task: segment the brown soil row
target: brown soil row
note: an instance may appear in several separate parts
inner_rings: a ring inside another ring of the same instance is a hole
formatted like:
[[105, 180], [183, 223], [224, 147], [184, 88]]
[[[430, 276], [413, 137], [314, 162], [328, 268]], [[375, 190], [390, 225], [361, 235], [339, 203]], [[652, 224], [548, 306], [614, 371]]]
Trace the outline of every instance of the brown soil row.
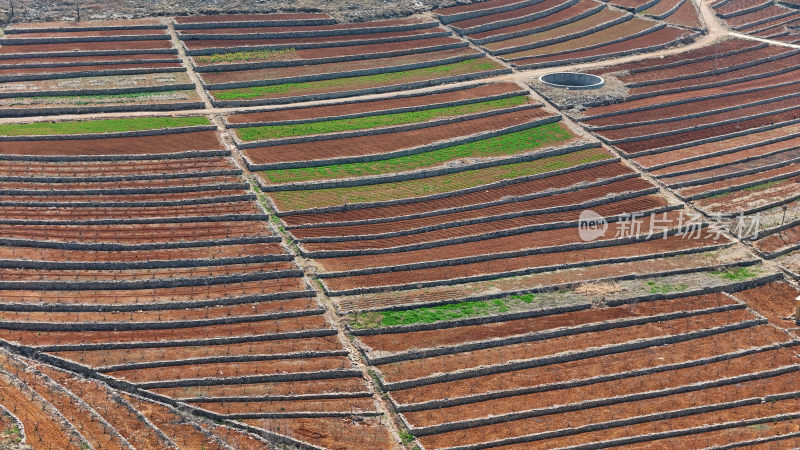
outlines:
[[[90, 410], [81, 405], [66, 392], [57, 389], [57, 386], [47, 380], [39, 373], [32, 372], [30, 367], [22, 364], [9, 357], [7, 353], [1, 353], [0, 358], [4, 369], [10, 371], [19, 379], [33, 389], [62, 414], [90, 444], [98, 448], [122, 448], [126, 445], [121, 439], [109, 433], [108, 429], [91, 414]], [[31, 445], [35, 443], [38, 427], [24, 430]]]
[[329, 278], [324, 280], [331, 290], [337, 290], [394, 285], [418, 282], [445, 280], [466, 277], [563, 264], [570, 264], [588, 261], [600, 261], [616, 257], [625, 257], [698, 248], [727, 242], [723, 237], [716, 241], [709, 237], [698, 239], [686, 239], [677, 236], [666, 239], [657, 239], [645, 242], [621, 245], [610, 247], [554, 253], [543, 255], [535, 255], [442, 267], [387, 273], [336, 278]]
[[684, 298], [678, 300], [663, 300], [612, 307], [586, 310], [552, 315], [443, 329], [361, 336], [358, 339], [376, 353], [391, 353], [407, 351], [414, 349], [431, 348], [456, 345], [470, 342], [500, 338], [529, 333], [541, 332], [566, 327], [576, 327], [594, 323], [620, 320], [686, 311], [698, 310], [734, 304], [734, 302], [721, 294], [711, 294], [700, 296]]
[[[648, 117], [667, 118], [679, 117], [700, 112], [732, 107], [766, 99], [797, 93], [797, 85], [775, 87], [753, 92], [718, 98], [652, 109], [647, 111]], [[643, 113], [640, 111], [585, 121], [588, 125], [599, 126], [617, 124], [621, 125], [634, 123], [641, 120]], [[660, 125], [664, 128], [679, 128], [671, 124], [681, 122], [672, 122]], [[739, 117], [747, 115], [747, 111], [743, 108]]]
[[560, 4], [557, 0], [546, 0], [533, 5], [509, 11], [486, 15], [451, 23], [447, 25], [459, 28], [468, 28], [508, 19], [518, 18], [526, 15], [538, 13], [548, 10]]
[[[570, 227], [560, 229], [537, 231], [497, 238], [489, 238], [478, 241], [435, 247], [431, 249], [415, 250], [403, 252], [382, 254], [377, 258], [373, 255], [354, 256], [320, 259], [320, 264], [328, 271], [341, 271], [380, 266], [386, 266], [429, 261], [438, 261], [442, 260], [500, 253], [526, 249], [533, 249], [561, 245], [582, 243], [577, 227]], [[645, 234], [650, 230], [651, 223], [668, 229], [678, 225], [681, 217], [681, 211], [672, 211], [663, 215], [659, 214], [656, 218], [660, 223], [652, 222], [651, 217], [641, 217], [641, 231], [633, 235]], [[600, 239], [613, 239], [618, 228], [612, 224]]]
[[783, 281], [771, 283], [755, 288], [736, 293], [736, 297], [745, 302], [748, 306], [764, 316], [774, 324], [783, 328], [792, 328], [796, 327], [795, 321], [791, 319], [794, 309], [794, 299], [800, 294], [796, 288]]
[[[770, 130], [751, 133], [741, 136], [721, 140], [652, 155], [644, 156], [636, 159], [637, 163], [647, 167], [668, 162], [738, 147], [753, 144], [799, 132], [800, 132], [800, 124], [795, 124]], [[770, 145], [771, 147], [783, 145], [779, 143]], [[666, 168], [662, 170], [673, 170], [670, 168]]]
[[81, 139], [57, 141], [40, 140], [0, 142], [0, 154], [45, 155], [109, 155], [132, 154], [155, 154], [172, 153], [197, 150], [219, 150], [223, 148], [217, 136], [215, 131], [202, 131], [198, 132], [170, 134], [151, 136], [124, 137], [97, 139]]
[[122, 27], [131, 27], [145, 25], [161, 25], [163, 21], [159, 18], [154, 18], [126, 19], [104, 20], [88, 20], [78, 21], [72, 20], [41, 22], [17, 22], [8, 26], [7, 29], [31, 30], [39, 30], [45, 28], [53, 28], [64, 31], [74, 30], [78, 28], [93, 27], [105, 27], [109, 26]]
[[112, 372], [108, 372], [107, 375], [120, 379], [135, 383], [180, 379], [215, 377], [234, 377], [323, 371], [328, 370], [342, 370], [351, 368], [351, 362], [346, 356], [328, 356], [315, 358], [275, 360], [267, 361], [231, 362], [200, 364], [195, 364], [147, 369], [137, 369]]
[[[779, 60], [726, 72], [719, 74], [707, 74], [701, 77], [674, 81], [667, 81], [651, 85], [640, 87], [634, 87], [629, 90], [629, 95], [657, 92], [672, 89], [683, 89], [710, 83], [730, 82], [744, 77], [757, 76], [767, 73], [773, 72], [785, 68], [796, 67], [795, 57], [786, 57]], [[713, 70], [713, 59], [711, 67], [706, 70]], [[696, 96], [699, 92], [694, 90]]]
[[112, 241], [120, 244], [133, 243], [188, 241], [232, 238], [245, 236], [268, 235], [273, 234], [267, 223], [263, 222], [198, 222], [184, 224], [178, 228], [173, 224], [97, 225], [5, 225], [0, 233], [0, 237], [7, 238], [21, 238], [25, 236], [29, 239], [48, 239], [90, 242], [97, 241], [107, 242]]
[[[519, 227], [564, 221], [577, 221], [581, 212], [580, 210], [500, 220], [432, 231], [424, 232], [404, 236], [341, 242], [309, 243], [302, 245], [306, 250], [311, 251], [386, 248], [465, 236], [471, 236], [511, 229]], [[594, 207], [591, 209], [602, 216], [610, 216], [629, 213], [663, 206], [667, 203], [662, 197], [655, 195], [620, 201]]]
[[246, 21], [260, 21], [283, 20], [290, 21], [294, 20], [317, 19], [330, 19], [329, 15], [321, 13], [276, 13], [272, 14], [228, 14], [206, 15], [179, 16], [174, 18], [174, 22], [178, 24], [197, 23], [229, 22]]
[[[695, 127], [712, 124], [723, 121], [733, 120], [737, 120], [754, 115], [772, 112], [780, 109], [793, 108], [800, 108], [800, 98], [795, 97], [778, 101], [772, 102], [746, 107], [740, 107], [734, 110], [726, 111], [699, 117], [683, 119], [661, 124], [640, 125], [617, 129], [600, 131], [600, 134], [610, 140], [614, 140], [640, 136], [645, 136], [658, 133]], [[791, 89], [797, 89], [793, 85]], [[703, 111], [699, 109], [697, 111]]]
[[[295, 66], [280, 68], [256, 69], [222, 72], [201, 73], [204, 83], [211, 84], [216, 83], [237, 82], [254, 80], [275, 79], [357, 70], [387, 67], [406, 64], [436, 61], [451, 57], [474, 54], [475, 50], [468, 48], [457, 48], [447, 50], [394, 57], [388, 57], [346, 62], [320, 64], [308, 66]], [[326, 50], [332, 53], [331, 49]]]
[[553, 338], [541, 341], [526, 342], [499, 347], [392, 363], [380, 366], [380, 370], [386, 381], [395, 382], [494, 364], [505, 364], [510, 361], [550, 356], [565, 352], [582, 351], [603, 346], [614, 345], [650, 338], [688, 333], [694, 331], [727, 325], [755, 318], [747, 310], [733, 310], [691, 317], [675, 319], [601, 331], [590, 332]]
[[783, 167], [748, 175], [733, 178], [729, 178], [715, 182], [703, 185], [690, 187], [678, 190], [681, 195], [688, 196], [714, 190], [738, 185], [750, 182], [754, 182], [789, 173], [796, 171], [800, 169], [800, 163], [795, 163]]
[[[758, 249], [765, 253], [772, 253], [787, 247], [797, 244], [800, 240], [800, 227], [793, 227], [766, 237], [757, 241], [755, 245]], [[790, 303], [787, 299], [786, 304]]]
[[[341, 343], [333, 336], [316, 338], [304, 338], [234, 344], [149, 348], [139, 349], [53, 352], [54, 355], [94, 367], [100, 367], [120, 364], [161, 361], [171, 361], [185, 359], [237, 355], [253, 355], [313, 351], [332, 351], [341, 350]], [[198, 387], [195, 391], [181, 388], [165, 388], [160, 390], [168, 395], [182, 397], [206, 396], [257, 395], [249, 391], [258, 391], [265, 395], [270, 393], [272, 388], [278, 388], [274, 385], [255, 384], [244, 386], [219, 387], [215, 390]], [[283, 387], [293, 392], [294, 386], [290, 383]], [[363, 390], [363, 386], [354, 391]]]
[[463, 13], [485, 10], [485, 9], [511, 5], [518, 2], [520, 0], [489, 0], [491, 1], [481, 2], [478, 4], [473, 4], [459, 5], [437, 9], [433, 11], [438, 15], [446, 16]]
[[[302, 278], [282, 278], [282, 279], [254, 281], [237, 283], [164, 288], [141, 289], [131, 290], [71, 290], [67, 291], [3, 290], [3, 301], [11, 303], [64, 304], [91, 304], [114, 305], [157, 304], [177, 302], [205, 301], [254, 295], [265, 295], [289, 292], [305, 291], [307, 288]], [[81, 342], [81, 336], [75, 336], [75, 342]], [[175, 339], [182, 338], [176, 334]], [[29, 336], [35, 340], [36, 336]]]
[[[483, 442], [516, 436], [576, 427], [667, 411], [730, 402], [743, 399], [790, 392], [796, 389], [796, 372], [765, 379], [743, 382], [735, 386], [723, 386], [690, 393], [678, 394], [652, 399], [553, 415], [549, 415], [544, 421], [539, 418], [526, 419], [498, 425], [493, 425], [423, 437], [419, 440], [428, 448], [439, 448], [446, 446]], [[586, 442], [586, 435], [573, 438], [572, 442]], [[695, 422], [695, 427], [708, 422]], [[616, 437], [612, 434], [606, 434], [607, 438]], [[630, 431], [622, 427], [625, 434]]]
[[27, 39], [40, 38], [57, 38], [78, 37], [101, 36], [115, 36], [150, 35], [168, 34], [166, 29], [141, 29], [131, 28], [133, 29], [111, 30], [75, 31], [63, 30], [43, 32], [35, 32], [20, 34], [7, 35], [6, 38], [23, 38]]
[[239, 450], [260, 450], [265, 445], [263, 440], [257, 438], [254, 434], [236, 429], [231, 428], [225, 425], [220, 425], [214, 422], [209, 421], [205, 421], [199, 424], [203, 429], [212, 434], [219, 440], [223, 441], [231, 448]]
[[104, 419], [132, 445], [143, 448], [161, 448], [165, 443], [160, 440], [154, 429], [149, 426], [122, 404], [118, 403], [112, 395], [111, 389], [97, 381], [81, 377], [41, 364], [36, 364], [36, 369], [40, 370], [66, 388], [72, 391], [97, 412], [102, 414]]
[[[39, 332], [0, 330], [0, 334], [3, 338], [30, 345], [87, 344], [114, 342], [118, 343], [127, 342], [186, 340], [260, 335], [264, 334], [324, 328], [328, 326], [324, 316], [317, 315], [247, 323], [212, 325], [207, 326], [160, 330], [131, 330], [121, 331]], [[157, 370], [154, 375], [159, 375]]]
[[257, 244], [241, 244], [225, 246], [197, 247], [189, 248], [150, 250], [126, 251], [98, 251], [68, 250], [26, 247], [12, 247], [6, 246], [0, 247], [0, 259], [21, 259], [51, 261], [70, 261], [74, 262], [85, 261], [125, 261], [129, 262], [159, 260], [186, 259], [210, 259], [243, 256], [284, 254], [285, 250], [277, 243], [259, 243]]
[[[685, 181], [701, 179], [707, 177], [728, 175], [743, 170], [755, 170], [773, 164], [781, 163], [788, 160], [800, 157], [800, 149], [796, 149], [776, 155], [767, 156], [756, 160], [748, 161], [737, 164], [731, 164], [727, 166], [718, 168], [711, 168], [707, 170], [690, 174], [662, 178], [662, 181], [668, 184]], [[743, 155], [733, 154], [732, 156], [737, 156], [741, 157]], [[756, 151], [762, 149], [752, 149]]]
[[121, 396], [168, 437], [170, 441], [180, 448], [194, 448], [210, 450], [223, 450], [226, 449], [215, 440], [205, 434], [194, 422], [190, 422], [185, 418], [166, 406], [136, 398], [124, 392], [120, 392]]
[[[668, 174], [686, 170], [691, 170], [709, 167], [720, 164], [728, 164], [748, 158], [755, 157], [778, 151], [786, 150], [800, 146], [800, 138], [796, 138], [787, 140], [748, 149], [714, 157], [710, 157], [651, 171], [653, 175], [661, 177], [666, 182], [680, 181], [702, 177], [704, 173], [709, 173], [714, 172], [718, 169], [709, 169], [706, 171], [691, 174], [671, 176]], [[790, 154], [794, 154], [794, 150], [779, 154], [778, 156]], [[752, 137], [752, 135], [747, 135], [747, 137]]]
[[736, 92], [749, 89], [768, 87], [783, 83], [796, 81], [799, 71], [791, 71], [786, 73], [744, 82], [733, 83], [723, 86], [694, 90], [690, 90], [627, 101], [594, 107], [587, 109], [584, 114], [588, 116], [613, 112], [624, 112], [635, 108], [662, 104], [673, 101], [686, 100], [692, 101], [697, 98], [709, 95], [725, 94], [740, 95]]
[[[241, 183], [243, 179], [237, 175], [219, 176], [188, 177], [169, 179], [121, 181], [74, 182], [62, 183], [54, 183], [46, 181], [40, 182], [0, 182], [0, 190], [28, 189], [33, 190], [81, 190], [104, 189], [149, 188], [161, 188], [194, 186], [202, 184]], [[73, 177], [71, 173], [66, 175], [76, 180], [82, 180], [80, 175]], [[26, 173], [18, 176], [27, 176]], [[41, 198], [46, 200], [46, 196]]]
[[[761, 48], [756, 48], [758, 44], [754, 42], [731, 40], [716, 46], [710, 46], [702, 52], [693, 52], [681, 54], [684, 58], [688, 59], [737, 50], [750, 48], [749, 50], [732, 55], [718, 57], [667, 68], [643, 72], [639, 72], [619, 78], [627, 84], [667, 79], [673, 77], [683, 76], [690, 74], [722, 69], [748, 62], [780, 54], [786, 51], [782, 48], [769, 46]], [[650, 64], [659, 65], [670, 62], [650, 59]]]
[[5, 215], [5, 219], [37, 219], [66, 220], [71, 219], [75, 220], [120, 218], [171, 217], [206, 216], [234, 214], [259, 214], [263, 213], [250, 201], [199, 205], [164, 207], [88, 208], [71, 208], [67, 207], [47, 208], [7, 207]]
[[87, 176], [96, 177], [105, 176], [176, 173], [223, 170], [230, 170], [235, 168], [232, 160], [226, 157], [200, 157], [177, 160], [106, 161], [55, 162], [39, 161], [0, 161], [0, 174], [7, 176], [31, 176], [70, 177]]
[[776, 123], [797, 119], [800, 107], [791, 110], [747, 120], [715, 126], [696, 131], [684, 132], [670, 136], [648, 139], [626, 143], [615, 144], [618, 148], [627, 153], [632, 153], [657, 148], [680, 144], [716, 136], [724, 135], [729, 133], [740, 132], [748, 129], [772, 125]]
[[567, 382], [571, 380], [583, 379], [661, 366], [712, 357], [718, 355], [791, 340], [788, 335], [768, 325], [763, 325], [677, 343], [603, 356], [594, 357], [540, 367], [530, 368], [411, 388], [392, 392], [391, 397], [400, 404], [404, 404], [459, 397], [481, 393]]
[[4, 201], [15, 202], [45, 203], [57, 202], [65, 204], [67, 207], [70, 203], [81, 202], [128, 202], [151, 201], [169, 201], [211, 198], [222, 196], [233, 196], [244, 195], [248, 192], [244, 190], [211, 190], [207, 191], [189, 192], [161, 194], [102, 195], [62, 195], [32, 196], [27, 194], [23, 195], [8, 195], [4, 196]]
[[338, 212], [287, 215], [281, 218], [289, 225], [299, 225], [403, 216], [454, 207], [479, 204], [497, 200], [507, 197], [530, 194], [548, 189], [557, 189], [575, 185], [582, 182], [591, 182], [604, 178], [608, 178], [630, 173], [631, 169], [621, 163], [610, 163], [595, 168], [575, 170], [569, 173], [531, 181], [512, 184], [506, 186], [432, 200], [426, 200], [400, 205], [386, 206]]
[[[268, 263], [246, 264], [234, 264], [222, 266], [193, 268], [159, 269], [117, 270], [112, 271], [94, 270], [55, 270], [23, 269], [0, 269], [0, 279], [7, 282], [43, 281], [54, 282], [58, 281], [67, 282], [89, 281], [108, 282], [116, 282], [142, 280], [185, 278], [194, 278], [245, 275], [250, 274], [293, 270], [297, 268], [292, 262], [282, 261]], [[0, 312], [0, 317], [6, 316]]]
[[169, 388], [151, 389], [156, 393], [169, 396], [175, 399], [197, 397], [221, 397], [244, 396], [293, 395], [350, 392], [364, 392], [367, 388], [366, 382], [361, 378], [342, 378], [315, 380], [232, 385], [199, 386], [186, 388]]
[[59, 43], [43, 44], [21, 45], [3, 45], [0, 49], [0, 54], [15, 54], [47, 52], [80, 51], [105, 50], [130, 50], [139, 49], [143, 50], [160, 49], [168, 49], [172, 47], [171, 41], [167, 40], [141, 40], [139, 41], [116, 41], [94, 42]]
[[[223, 34], [270, 33], [293, 32], [311, 31], [316, 32], [342, 30], [352, 30], [371, 29], [392, 26], [411, 25], [421, 23], [420, 20], [413, 18], [400, 18], [396, 19], [381, 20], [365, 22], [340, 23], [324, 25], [304, 25], [292, 26], [288, 25], [268, 26], [253, 26], [239, 25], [234, 23], [228, 24], [221, 23], [219, 27], [198, 29], [183, 29], [179, 30], [181, 34], [187, 35], [198, 34]], [[243, 16], [245, 21], [254, 21], [260, 19], [253, 19], [249, 16]]]
[[677, 388], [697, 383], [708, 383], [719, 379], [740, 376], [777, 367], [797, 364], [800, 359], [792, 350], [782, 349], [777, 351], [767, 352], [700, 366], [647, 375], [583, 386], [515, 396], [452, 407], [408, 413], [403, 415], [416, 427], [430, 426], [444, 423], [481, 418], [553, 406], [579, 403], [586, 401], [599, 400], [665, 389]]
[[131, 61], [154, 60], [154, 59], [163, 60], [169, 59], [171, 60], [180, 61], [177, 55], [169, 54], [133, 54], [131, 55], [99, 55], [87, 56], [83, 55], [52, 57], [28, 57], [4, 59], [0, 60], [0, 65], [29, 64], [56, 63], [102, 62], [111, 61], [123, 63]]
[[174, 68], [181, 68], [182, 64], [179, 62], [172, 63], [148, 62], [142, 63], [132, 63], [105, 65], [87, 66], [50, 67], [28, 68], [0, 69], [0, 75], [14, 76], [32, 74], [66, 73], [92, 71], [105, 70], [109, 71], [113, 70], [134, 69], [151, 69]]
[[325, 448], [336, 450], [367, 450], [383, 448], [397, 448], [387, 425], [388, 418], [382, 417], [322, 418], [250, 419], [242, 420], [246, 424], [269, 431], [285, 434], [293, 438]]
[[577, 58], [581, 58], [598, 56], [599, 57], [612, 54], [619, 52], [632, 50], [670, 43], [688, 34], [685, 30], [670, 27], [666, 27], [659, 30], [637, 37], [616, 43], [597, 48], [579, 51], [575, 51], [564, 55], [547, 55], [540, 57], [531, 58], [515, 61], [515, 63], [521, 65], [566, 60], [571, 60]]
[[[248, 316], [314, 309], [320, 307], [314, 298], [299, 298], [288, 300], [282, 300], [234, 305], [225, 305], [201, 308], [154, 311], [116, 312], [26, 312], [4, 311], [0, 314], [0, 320], [22, 322], [50, 322], [57, 323], [80, 322], [162, 322], [215, 319], [219, 318]], [[77, 354], [88, 356], [92, 365], [108, 365], [141, 360], [132, 356], [141, 356], [138, 350], [109, 350], [90, 352], [63, 352], [67, 354]], [[247, 349], [249, 353], [261, 354], [259, 345], [275, 345], [271, 341], [263, 343], [239, 344], [242, 350]], [[213, 347], [205, 346], [201, 349], [197, 348], [198, 356], [209, 356]], [[179, 359], [188, 357], [184, 356], [163, 359]], [[161, 349], [159, 354], [166, 354], [165, 350]], [[99, 358], [102, 354], [103, 360], [101, 364]]]
[[[424, 39], [400, 41], [378, 44], [371, 44], [347, 46], [336, 49], [335, 53], [329, 48], [321, 48], [301, 49], [295, 50], [285, 55], [277, 56], [276, 60], [284, 59], [287, 60], [311, 60], [330, 57], [333, 55], [337, 56], [368, 55], [385, 52], [420, 49], [426, 47], [438, 46], [460, 42], [458, 39], [451, 37], [437, 37]], [[199, 66], [214, 65], [206, 62], [195, 60]], [[254, 60], [251, 62], [258, 62], [258, 60]]]
[[477, 133], [503, 129], [509, 127], [522, 124], [549, 116], [550, 112], [537, 108], [503, 113], [488, 117], [474, 119], [448, 124], [401, 132], [314, 142], [281, 145], [242, 150], [244, 154], [255, 164], [266, 164], [283, 162], [320, 160], [331, 158], [380, 154], [424, 145], [439, 141], [453, 139]]
[[429, 105], [440, 103], [479, 98], [510, 92], [519, 91], [519, 86], [513, 83], [500, 82], [502, 83], [490, 83], [447, 92], [438, 93], [434, 92], [423, 95], [330, 105], [324, 105], [309, 107], [296, 107], [258, 112], [228, 115], [225, 119], [230, 123], [268, 122], [289, 120], [322, 119], [347, 114], [351, 114], [383, 111], [398, 108]]
[[342, 43], [346, 45], [349, 42], [356, 40], [374, 39], [403, 40], [440, 31], [436, 29], [419, 29], [414, 30], [374, 33], [363, 35], [350, 35], [284, 38], [222, 39], [185, 40], [183, 43], [189, 50], [197, 50], [211, 48], [227, 48], [247, 46], [295, 45], [304, 44], [327, 43]]
[[[552, 207], [572, 205], [614, 194], [630, 191], [642, 190], [651, 187], [648, 182], [640, 178], [633, 178], [599, 186], [583, 189], [576, 187], [575, 191], [546, 196], [531, 200], [519, 201], [467, 211], [414, 219], [399, 220], [391, 222], [373, 224], [292, 229], [291, 234], [298, 238], [307, 238], [327, 236], [339, 236], [362, 235], [406, 230], [459, 220], [497, 215], [521, 211], [530, 211]], [[555, 217], [555, 213], [540, 216]]]
[[370, 397], [360, 398], [330, 399], [314, 400], [271, 401], [247, 402], [197, 403], [192, 405], [221, 414], [271, 413], [296, 412], [351, 412], [355, 413], [375, 411], [374, 399]]

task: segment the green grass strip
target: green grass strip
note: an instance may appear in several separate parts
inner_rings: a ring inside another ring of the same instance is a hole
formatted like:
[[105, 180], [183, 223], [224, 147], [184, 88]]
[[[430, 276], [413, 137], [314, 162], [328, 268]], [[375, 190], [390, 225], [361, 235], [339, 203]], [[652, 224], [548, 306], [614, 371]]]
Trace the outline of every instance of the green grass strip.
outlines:
[[244, 141], [253, 141], [265, 139], [273, 139], [296, 136], [330, 133], [374, 128], [424, 122], [439, 118], [450, 117], [506, 108], [522, 105], [529, 101], [529, 97], [523, 95], [508, 98], [481, 102], [476, 103], [394, 114], [385, 114], [372, 116], [286, 125], [277, 125], [241, 128], [236, 129], [237, 136]]
[[246, 51], [219, 53], [208, 55], [195, 56], [194, 59], [199, 63], [205, 63], [209, 64], [229, 62], [256, 61], [264, 61], [290, 59], [296, 56], [296, 51], [293, 47], [288, 49], [268, 50]]
[[501, 66], [490, 60], [483, 58], [476, 58], [455, 63], [404, 71], [362, 76], [331, 79], [306, 82], [286, 83], [282, 84], [244, 88], [219, 90], [213, 91], [213, 95], [220, 100], [242, 100], [274, 96], [280, 96], [299, 95], [305, 92], [319, 90], [329, 90], [333, 88], [355, 88], [360, 86], [365, 87], [372, 85], [406, 81], [416, 79], [425, 79], [434, 76], [444, 76], [496, 69]]
[[720, 271], [716, 271], [712, 272], [712, 274], [723, 278], [727, 280], [736, 281], [743, 281], [748, 279], [753, 278], [760, 274], [761, 271], [757, 268], [745, 267], [738, 267], [727, 270]]
[[482, 317], [505, 313], [512, 310], [525, 309], [525, 305], [531, 305], [536, 297], [535, 293], [481, 301], [473, 301], [396, 311], [370, 312], [356, 315], [350, 325], [354, 329], [376, 328], [377, 327], [431, 323], [475, 317]]
[[47, 122], [38, 122], [22, 124], [0, 124], [0, 135], [12, 136], [31, 135], [46, 135], [55, 134], [62, 135], [118, 132], [202, 125], [210, 125], [209, 119], [201, 116], [192, 117], [149, 117], [87, 121]]
[[415, 180], [393, 182], [376, 185], [310, 190], [270, 192], [270, 195], [281, 210], [292, 210], [399, 199], [426, 196], [474, 187], [489, 183], [548, 172], [611, 158], [610, 154], [601, 148], [593, 148], [531, 161], [473, 170]]
[[436, 166], [446, 162], [462, 158], [491, 157], [511, 155], [566, 141], [574, 137], [560, 121], [530, 129], [414, 155], [400, 157], [379, 161], [290, 169], [271, 170], [263, 173], [265, 179], [272, 183], [281, 183], [314, 180], [322, 180], [385, 174]]

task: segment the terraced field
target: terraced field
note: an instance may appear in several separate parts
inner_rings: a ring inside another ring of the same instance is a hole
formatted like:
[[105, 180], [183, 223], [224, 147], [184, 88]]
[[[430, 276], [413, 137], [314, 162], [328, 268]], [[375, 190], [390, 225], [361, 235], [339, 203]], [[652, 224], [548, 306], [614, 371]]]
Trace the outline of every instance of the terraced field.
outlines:
[[781, 3], [772, 1], [758, 2], [735, 0], [719, 1], [712, 4], [717, 16], [722, 19], [733, 29], [754, 36], [766, 38], [781, 42], [792, 44], [800, 44], [800, 32], [798, 28], [800, 24], [800, 13], [797, 9], [798, 5], [790, 2]]
[[[591, 0], [575, 0], [566, 2], [489, 0], [471, 5], [450, 7], [434, 11], [440, 20], [488, 52], [521, 69], [529, 69], [592, 61], [661, 49], [690, 42], [704, 26], [699, 22], [692, 2], [677, 3], [670, 0], [645, 2], [608, 2], [615, 7]], [[646, 15], [634, 14], [645, 10]]]
[[159, 20], [142, 19], [119, 24], [115, 22], [47, 23], [13, 25], [7, 28], [0, 42], [0, 117], [100, 112], [161, 111], [202, 108], [203, 104], [186, 72], [185, 67], [170, 39], [166, 24]]
[[[800, 310], [800, 210], [796, 209], [799, 155], [798, 49], [787, 43], [793, 25], [772, 13], [787, 5], [681, 1], [487, 0], [408, 17], [344, 24], [317, 12], [212, 15], [112, 22], [14, 24], [1, 41], [0, 97], [29, 99], [0, 111], [0, 324], [0, 448], [352, 449], [609, 448], [795, 448], [800, 446]], [[571, 69], [574, 63], [606, 79], [599, 91], [559, 90], [537, 81], [540, 74]], [[745, 26], [732, 35], [720, 20]], [[779, 34], [755, 32], [761, 24]]]

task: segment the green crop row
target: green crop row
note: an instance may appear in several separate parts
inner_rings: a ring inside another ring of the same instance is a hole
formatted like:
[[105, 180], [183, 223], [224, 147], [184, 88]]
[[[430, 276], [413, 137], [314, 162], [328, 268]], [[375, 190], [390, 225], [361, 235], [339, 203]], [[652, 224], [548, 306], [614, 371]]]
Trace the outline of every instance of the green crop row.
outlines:
[[512, 107], [524, 104], [529, 101], [529, 96], [522, 95], [508, 98], [454, 106], [435, 108], [424, 110], [393, 114], [384, 114], [372, 116], [287, 125], [275, 125], [241, 128], [236, 129], [237, 135], [244, 141], [254, 141], [264, 139], [273, 139], [286, 137], [329, 133], [374, 128], [424, 122], [439, 118], [450, 117]]
[[264, 172], [265, 179], [272, 183], [296, 182], [301, 181], [335, 179], [392, 173], [412, 170], [436, 166], [455, 159], [503, 156], [521, 153], [546, 146], [564, 142], [574, 137], [561, 123], [557, 122], [530, 129], [414, 155], [400, 157], [379, 161], [290, 169], [273, 170]]
[[350, 324], [351, 328], [356, 329], [374, 328], [378, 327], [441, 322], [439, 321], [454, 320], [475, 317], [482, 317], [505, 313], [517, 309], [524, 309], [520, 305], [532, 304], [536, 297], [536, 294], [524, 294], [482, 301], [473, 301], [396, 311], [371, 312], [356, 315]]
[[416, 79], [426, 79], [433, 75], [440, 75], [444, 76], [496, 69], [501, 66], [490, 60], [482, 58], [477, 58], [455, 63], [425, 68], [371, 75], [304, 82], [286, 83], [274, 85], [232, 89], [226, 89], [213, 91], [213, 95], [220, 100], [242, 100], [276, 96], [300, 95], [318, 90], [329, 90], [333, 88], [353, 89], [395, 82], [404, 82]]
[[203, 125], [210, 125], [209, 119], [202, 116], [195, 116], [191, 117], [150, 117], [81, 121], [49, 122], [39, 122], [20, 124], [0, 124], [0, 135], [10, 136], [33, 135], [45, 135], [56, 134], [63, 135], [93, 133], [106, 133], [190, 126]]
[[294, 191], [279, 191], [269, 193], [281, 210], [291, 210], [359, 203], [411, 198], [444, 193], [479, 186], [484, 184], [563, 169], [586, 163], [608, 159], [612, 156], [602, 148], [593, 148], [531, 161], [473, 170], [421, 179], [386, 183], [377, 185]]
[[289, 49], [268, 50], [244, 51], [235, 52], [219, 53], [208, 55], [194, 56], [195, 62], [202, 63], [211, 64], [229, 62], [252, 61], [265, 61], [286, 59], [290, 59], [295, 56], [297, 52], [294, 48], [287, 48]]

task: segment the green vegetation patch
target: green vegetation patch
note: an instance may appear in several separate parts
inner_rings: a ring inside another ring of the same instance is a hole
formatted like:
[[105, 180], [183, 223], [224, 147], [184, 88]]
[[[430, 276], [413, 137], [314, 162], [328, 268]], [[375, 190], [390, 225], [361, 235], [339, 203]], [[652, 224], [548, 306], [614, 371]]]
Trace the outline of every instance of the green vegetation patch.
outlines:
[[742, 189], [745, 191], [759, 191], [768, 189], [783, 182], [784, 180], [779, 180], [775, 181], [772, 181], [759, 184], [746, 188]]
[[219, 53], [208, 55], [195, 56], [194, 60], [199, 63], [209, 64], [237, 62], [258, 61], [266, 61], [292, 59], [296, 58], [297, 52], [293, 47], [288, 49], [266, 50], [246, 51]]
[[611, 158], [610, 154], [601, 148], [593, 148], [531, 161], [473, 170], [421, 179], [363, 186], [323, 189], [274, 192], [269, 193], [281, 210], [291, 210], [398, 199], [420, 197], [474, 187], [489, 183], [548, 172]]
[[471, 158], [505, 156], [521, 153], [543, 147], [558, 144], [572, 139], [574, 135], [561, 123], [555, 122], [530, 129], [414, 155], [392, 158], [387, 160], [313, 167], [273, 170], [263, 172], [265, 179], [271, 183], [282, 183], [315, 180], [324, 180], [386, 174], [432, 167], [461, 158]]
[[721, 271], [715, 271], [711, 273], [715, 275], [728, 280], [737, 281], [741, 281], [756, 277], [760, 273], [759, 269], [751, 267], [739, 267]]
[[419, 79], [428, 79], [432, 77], [457, 75], [500, 68], [499, 64], [484, 58], [476, 58], [455, 63], [425, 68], [371, 75], [305, 82], [301, 82], [233, 89], [226, 89], [213, 91], [213, 95], [220, 100], [242, 100], [271, 97], [298, 95], [320, 91], [328, 91], [338, 89], [352, 89], [363, 88], [386, 84], [407, 82]]
[[649, 288], [649, 293], [659, 293], [664, 294], [674, 292], [684, 291], [688, 288], [688, 284], [683, 283], [677, 284], [665, 283], [660, 283], [653, 281], [648, 281], [647, 284]]
[[210, 119], [200, 116], [192, 117], [147, 117], [123, 119], [113, 119], [88, 121], [38, 122], [22, 124], [0, 124], [0, 135], [12, 136], [33, 135], [63, 135], [118, 132], [190, 126], [203, 125], [210, 125]]
[[470, 104], [393, 114], [386, 114], [356, 118], [342, 119], [298, 124], [261, 126], [257, 127], [237, 128], [235, 133], [244, 141], [253, 141], [265, 139], [273, 139], [296, 136], [330, 133], [400, 125], [425, 122], [435, 119], [469, 114], [512, 107], [524, 104], [529, 101], [529, 96], [522, 95], [503, 99], [474, 103]]
[[533, 294], [524, 294], [482, 301], [473, 301], [396, 311], [371, 312], [355, 315], [350, 325], [352, 329], [359, 329], [425, 323], [433, 323], [442, 321], [494, 315], [522, 309], [529, 309], [529, 305], [533, 303], [537, 296]]

